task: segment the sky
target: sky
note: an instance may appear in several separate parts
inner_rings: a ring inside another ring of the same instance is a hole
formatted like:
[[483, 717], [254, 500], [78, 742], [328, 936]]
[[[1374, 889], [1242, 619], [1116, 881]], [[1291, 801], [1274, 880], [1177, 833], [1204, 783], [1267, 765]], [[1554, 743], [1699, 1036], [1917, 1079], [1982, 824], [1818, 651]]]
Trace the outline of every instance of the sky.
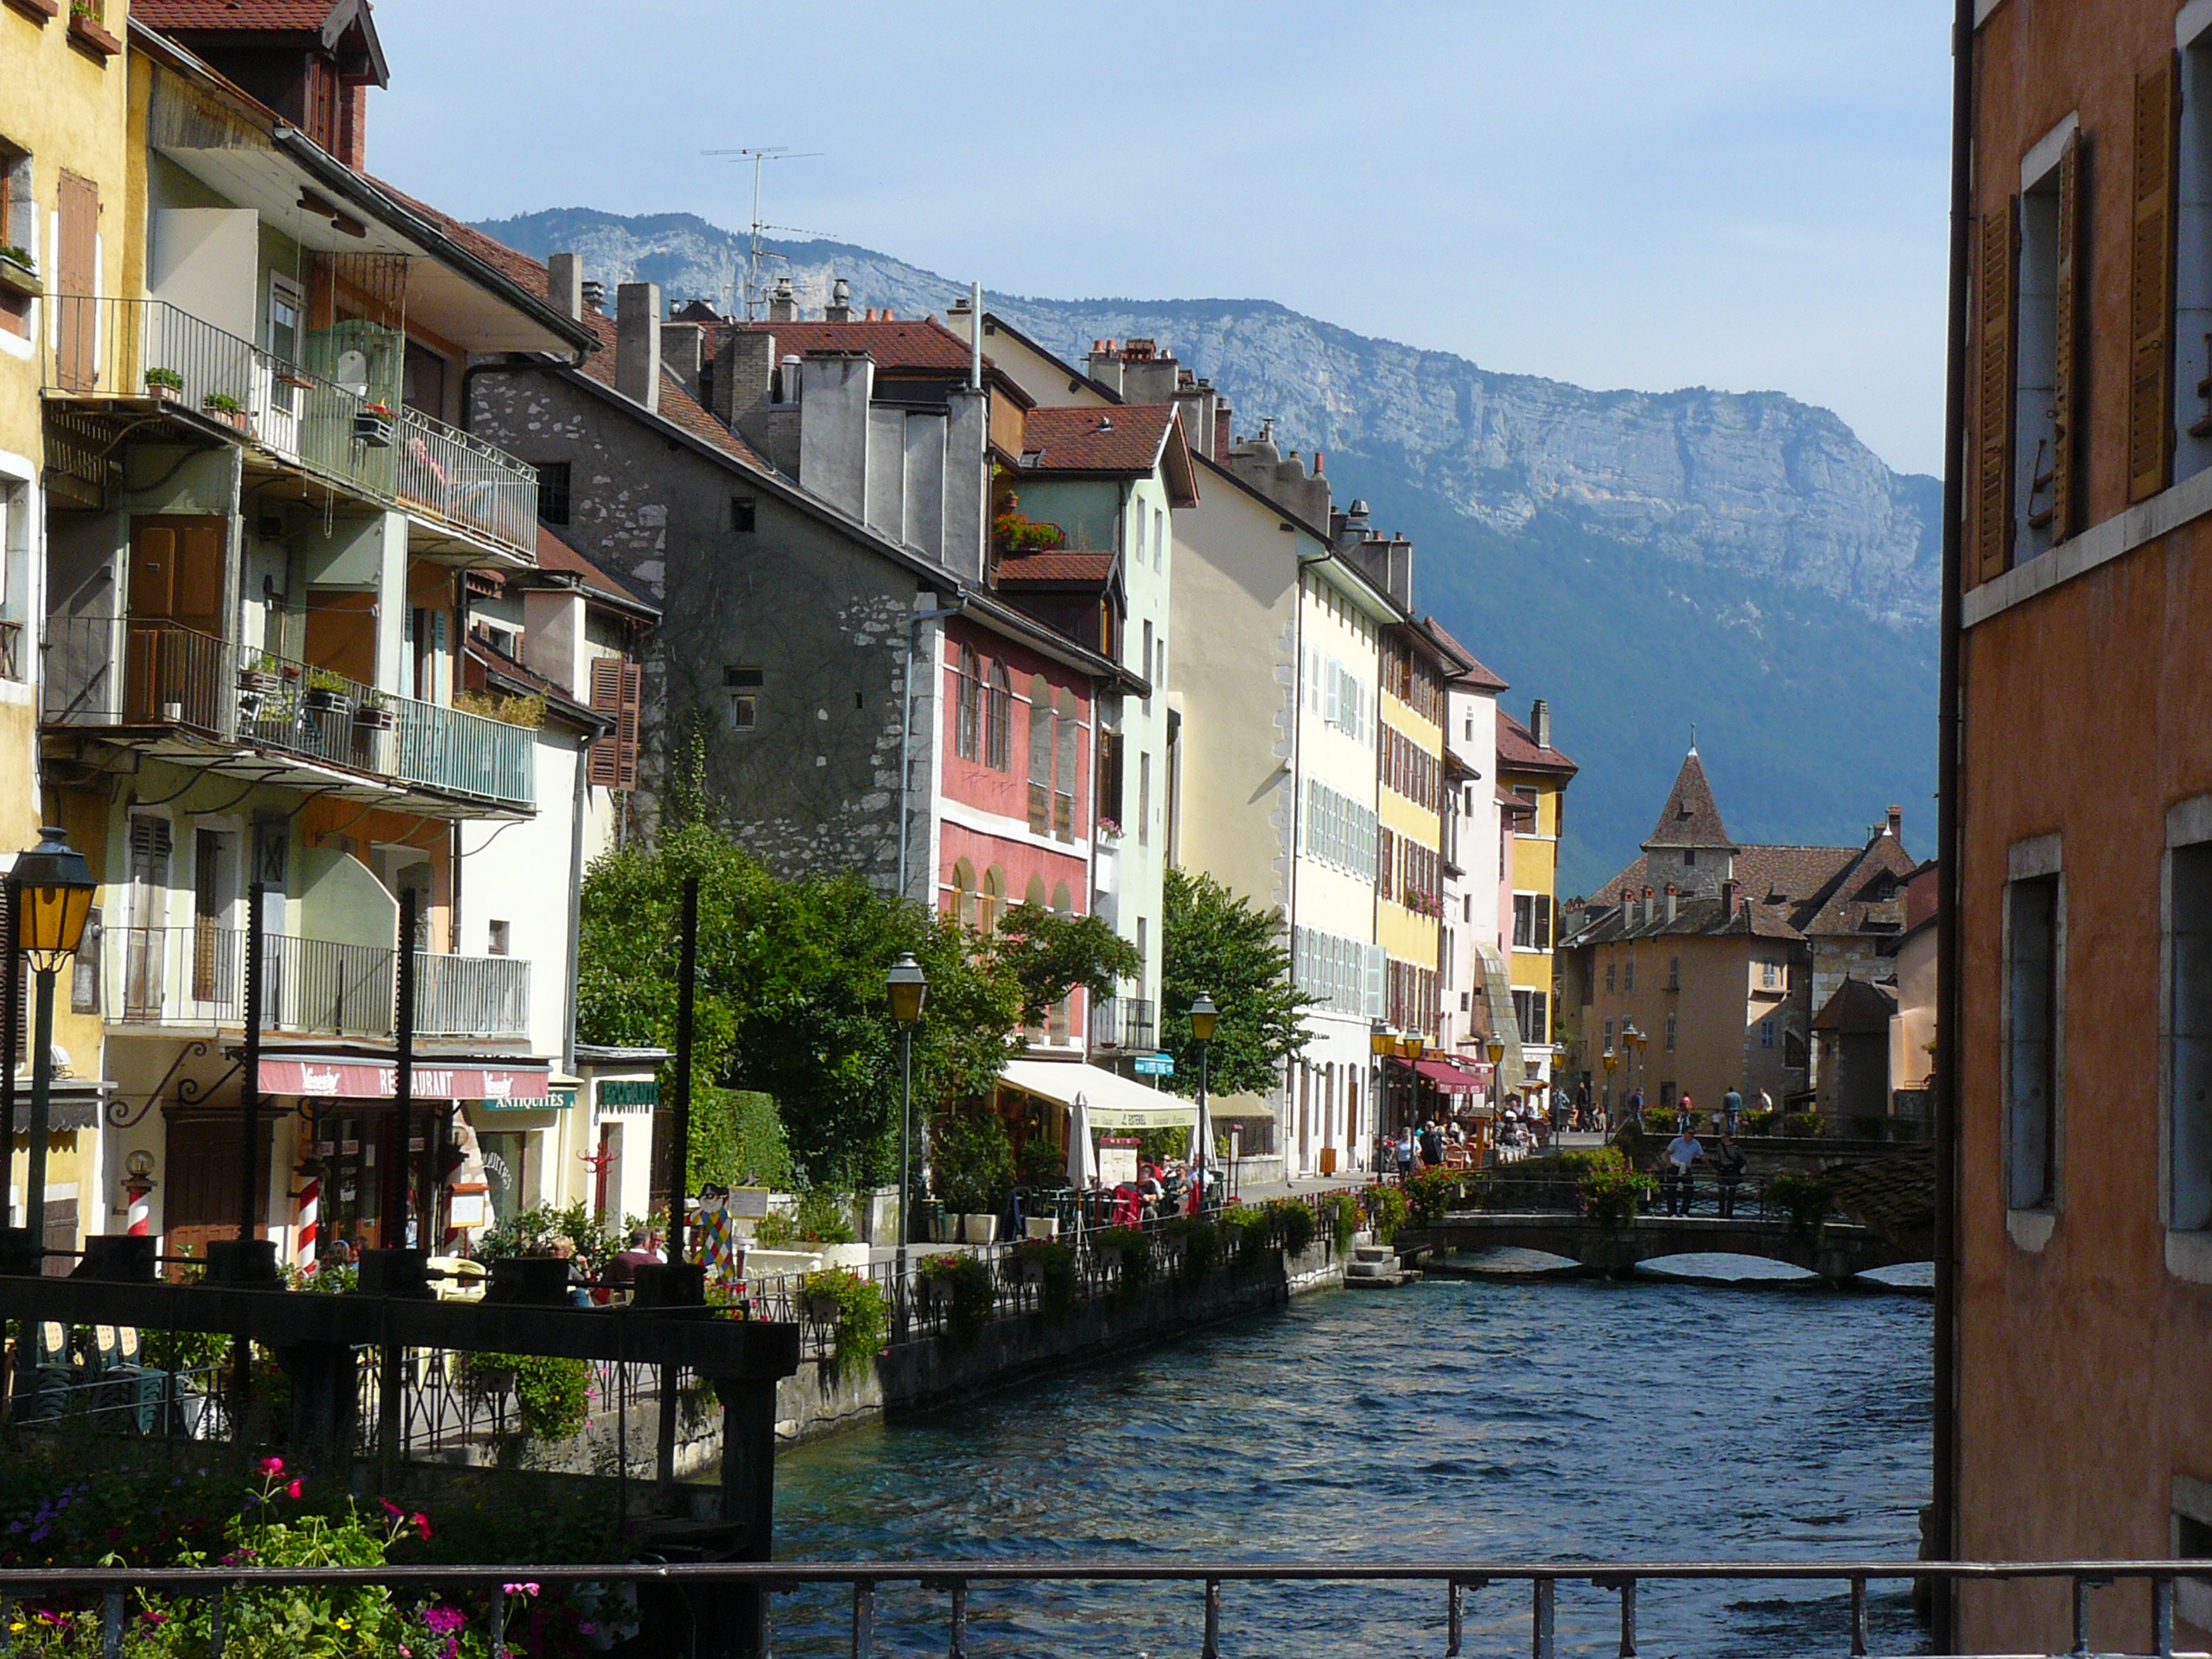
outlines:
[[831, 235], [998, 291], [1050, 297], [1268, 298], [1357, 331], [1594, 388], [1776, 390], [1835, 410], [1895, 468], [1940, 470], [1949, 79], [1947, 0], [1853, 0], [1853, 4], [1584, 3], [1136, 0], [741, 5], [714, 0], [377, 0], [392, 86], [371, 99], [370, 170], [467, 219], [576, 206], [626, 213], [688, 212], [735, 229], [752, 216], [750, 168], [702, 152], [769, 144], [820, 153], [767, 168], [762, 217], [777, 226]]

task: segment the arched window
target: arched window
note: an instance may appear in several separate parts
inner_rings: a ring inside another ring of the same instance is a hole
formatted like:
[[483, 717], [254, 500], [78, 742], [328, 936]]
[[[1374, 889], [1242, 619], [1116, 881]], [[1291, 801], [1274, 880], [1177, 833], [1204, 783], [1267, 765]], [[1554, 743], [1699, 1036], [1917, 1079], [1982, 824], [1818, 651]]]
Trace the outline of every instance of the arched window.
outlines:
[[979, 901], [977, 925], [980, 931], [987, 937], [993, 936], [1004, 909], [1006, 879], [1002, 868], [994, 864], [984, 874], [982, 895]]
[[957, 660], [956, 715], [956, 755], [969, 761], [982, 760], [982, 689], [980, 659], [973, 647], [963, 645]]
[[1007, 670], [1002, 662], [993, 664], [985, 709], [984, 758], [987, 766], [1001, 772], [1011, 770], [1012, 691]]
[[1074, 914], [1071, 890], [1067, 883], [1064, 881], [1056, 885], [1052, 898], [1052, 910], [1059, 915], [1069, 916]]
[[964, 857], [955, 863], [953, 880], [956, 914], [962, 924], [972, 928], [978, 925], [977, 897], [976, 874], [971, 862]]
[[1057, 766], [1052, 817], [1052, 832], [1062, 841], [1073, 841], [1077, 772], [1078, 725], [1076, 701], [1071, 692], [1063, 688], [1057, 694]]
[[1024, 903], [1043, 910], [1047, 905], [1046, 889], [1041, 876], [1033, 875], [1029, 880], [1024, 894]]
[[1041, 676], [1032, 676], [1029, 690], [1029, 777], [1027, 827], [1033, 834], [1042, 836], [1051, 832], [1054, 734], [1050, 688]]

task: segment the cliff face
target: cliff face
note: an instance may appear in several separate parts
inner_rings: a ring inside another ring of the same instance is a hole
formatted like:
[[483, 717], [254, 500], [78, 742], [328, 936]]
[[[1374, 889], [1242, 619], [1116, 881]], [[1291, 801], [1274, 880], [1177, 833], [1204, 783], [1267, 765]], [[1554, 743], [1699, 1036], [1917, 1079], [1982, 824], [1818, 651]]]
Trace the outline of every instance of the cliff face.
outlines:
[[[1938, 480], [1893, 473], [1834, 415], [1777, 393], [1596, 391], [1535, 377], [1489, 372], [1459, 357], [1372, 339], [1262, 301], [1054, 301], [986, 294], [988, 306], [1078, 365], [1096, 338], [1150, 338], [1223, 390], [1242, 434], [1271, 416], [1282, 447], [1323, 453], [1338, 498], [1369, 497], [1377, 525], [1415, 535], [1420, 599], [1519, 690], [1551, 698], [1560, 744], [1583, 765], [1562, 855], [1562, 891], [1571, 892], [1628, 861], [1663, 797], [1694, 722], [1738, 834], [1760, 841], [1855, 841], [1889, 803], [1925, 801], [1933, 790], [1934, 622], [1938, 600]], [[576, 251], [599, 281], [657, 281], [674, 305], [698, 296], [730, 310], [743, 260], [742, 239], [690, 215], [626, 218], [586, 210], [554, 210], [480, 227], [529, 253]], [[772, 245], [807, 313], [819, 313], [834, 276], [849, 282], [853, 304], [941, 315], [965, 287], [868, 249], [811, 241]]]

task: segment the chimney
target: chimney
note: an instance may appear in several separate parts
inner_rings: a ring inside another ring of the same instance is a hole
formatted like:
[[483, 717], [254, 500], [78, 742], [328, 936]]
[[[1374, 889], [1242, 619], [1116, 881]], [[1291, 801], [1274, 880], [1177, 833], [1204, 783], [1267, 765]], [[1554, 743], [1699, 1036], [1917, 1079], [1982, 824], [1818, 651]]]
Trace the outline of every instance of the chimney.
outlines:
[[836, 353], [809, 357], [800, 365], [799, 484], [860, 522], [868, 522], [870, 416], [874, 361], [864, 353]]
[[547, 260], [549, 301], [553, 308], [572, 319], [582, 320], [584, 303], [584, 284], [581, 256], [572, 252], [561, 252], [549, 257]]
[[1732, 876], [1723, 880], [1721, 892], [1725, 918], [1732, 919], [1737, 910], [1741, 884]]
[[1678, 918], [1679, 889], [1675, 884], [1669, 883], [1665, 890], [1665, 912], [1667, 920], [1670, 925]]
[[1900, 804], [1893, 804], [1888, 807], [1886, 816], [1886, 830], [1890, 838], [1901, 843], [1904, 810]]
[[791, 277], [786, 275], [778, 276], [771, 292], [768, 303], [768, 320], [772, 322], [797, 321], [798, 313], [798, 302]]
[[582, 283], [581, 290], [582, 305], [587, 311], [595, 314], [603, 314], [605, 306], [605, 289], [602, 283], [595, 279], [586, 279]]
[[830, 301], [824, 311], [824, 321], [830, 322], [841, 323], [852, 321], [852, 310], [849, 302], [850, 289], [849, 282], [842, 278], [837, 278], [832, 282]]
[[1232, 442], [1233, 410], [1224, 400], [1216, 403], [1211, 458], [1217, 464], [1226, 465]]
[[648, 283], [620, 283], [617, 291], [616, 390], [657, 413], [659, 396], [662, 322], [662, 296], [658, 285]]
[[670, 322], [661, 325], [661, 361], [695, 400], [699, 397], [701, 388], [701, 370], [703, 359], [704, 329], [702, 324]]
[[365, 171], [365, 131], [367, 82], [359, 82], [344, 89], [340, 112], [340, 127], [337, 143], [337, 158], [355, 171]]
[[1529, 729], [1538, 747], [1548, 751], [1552, 748], [1550, 716], [1548, 702], [1540, 698], [1533, 701], [1529, 722]]
[[1647, 925], [1651, 921], [1656, 914], [1656, 899], [1654, 888], [1648, 885], [1643, 888], [1641, 911], [1643, 922]]
[[1118, 397], [1123, 393], [1123, 365], [1117, 341], [1112, 339], [1095, 340], [1084, 369], [1090, 378], [1104, 385]]

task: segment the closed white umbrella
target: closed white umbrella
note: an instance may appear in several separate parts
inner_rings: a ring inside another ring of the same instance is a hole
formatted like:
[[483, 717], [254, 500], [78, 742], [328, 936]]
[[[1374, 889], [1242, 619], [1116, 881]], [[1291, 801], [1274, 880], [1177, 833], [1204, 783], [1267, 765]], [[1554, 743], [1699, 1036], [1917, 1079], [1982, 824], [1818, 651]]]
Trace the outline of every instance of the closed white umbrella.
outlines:
[[1213, 1141], [1209, 1108], [1202, 1095], [1196, 1105], [1196, 1117], [1192, 1131], [1191, 1166], [1192, 1184], [1190, 1208], [1196, 1214], [1203, 1206], [1205, 1196], [1199, 1186], [1206, 1169], [1214, 1160]]
[[1067, 1173], [1070, 1185], [1079, 1191], [1088, 1190], [1097, 1183], [1098, 1167], [1089, 1120], [1089, 1110], [1085, 1096], [1078, 1091], [1071, 1107], [1067, 1148]]

